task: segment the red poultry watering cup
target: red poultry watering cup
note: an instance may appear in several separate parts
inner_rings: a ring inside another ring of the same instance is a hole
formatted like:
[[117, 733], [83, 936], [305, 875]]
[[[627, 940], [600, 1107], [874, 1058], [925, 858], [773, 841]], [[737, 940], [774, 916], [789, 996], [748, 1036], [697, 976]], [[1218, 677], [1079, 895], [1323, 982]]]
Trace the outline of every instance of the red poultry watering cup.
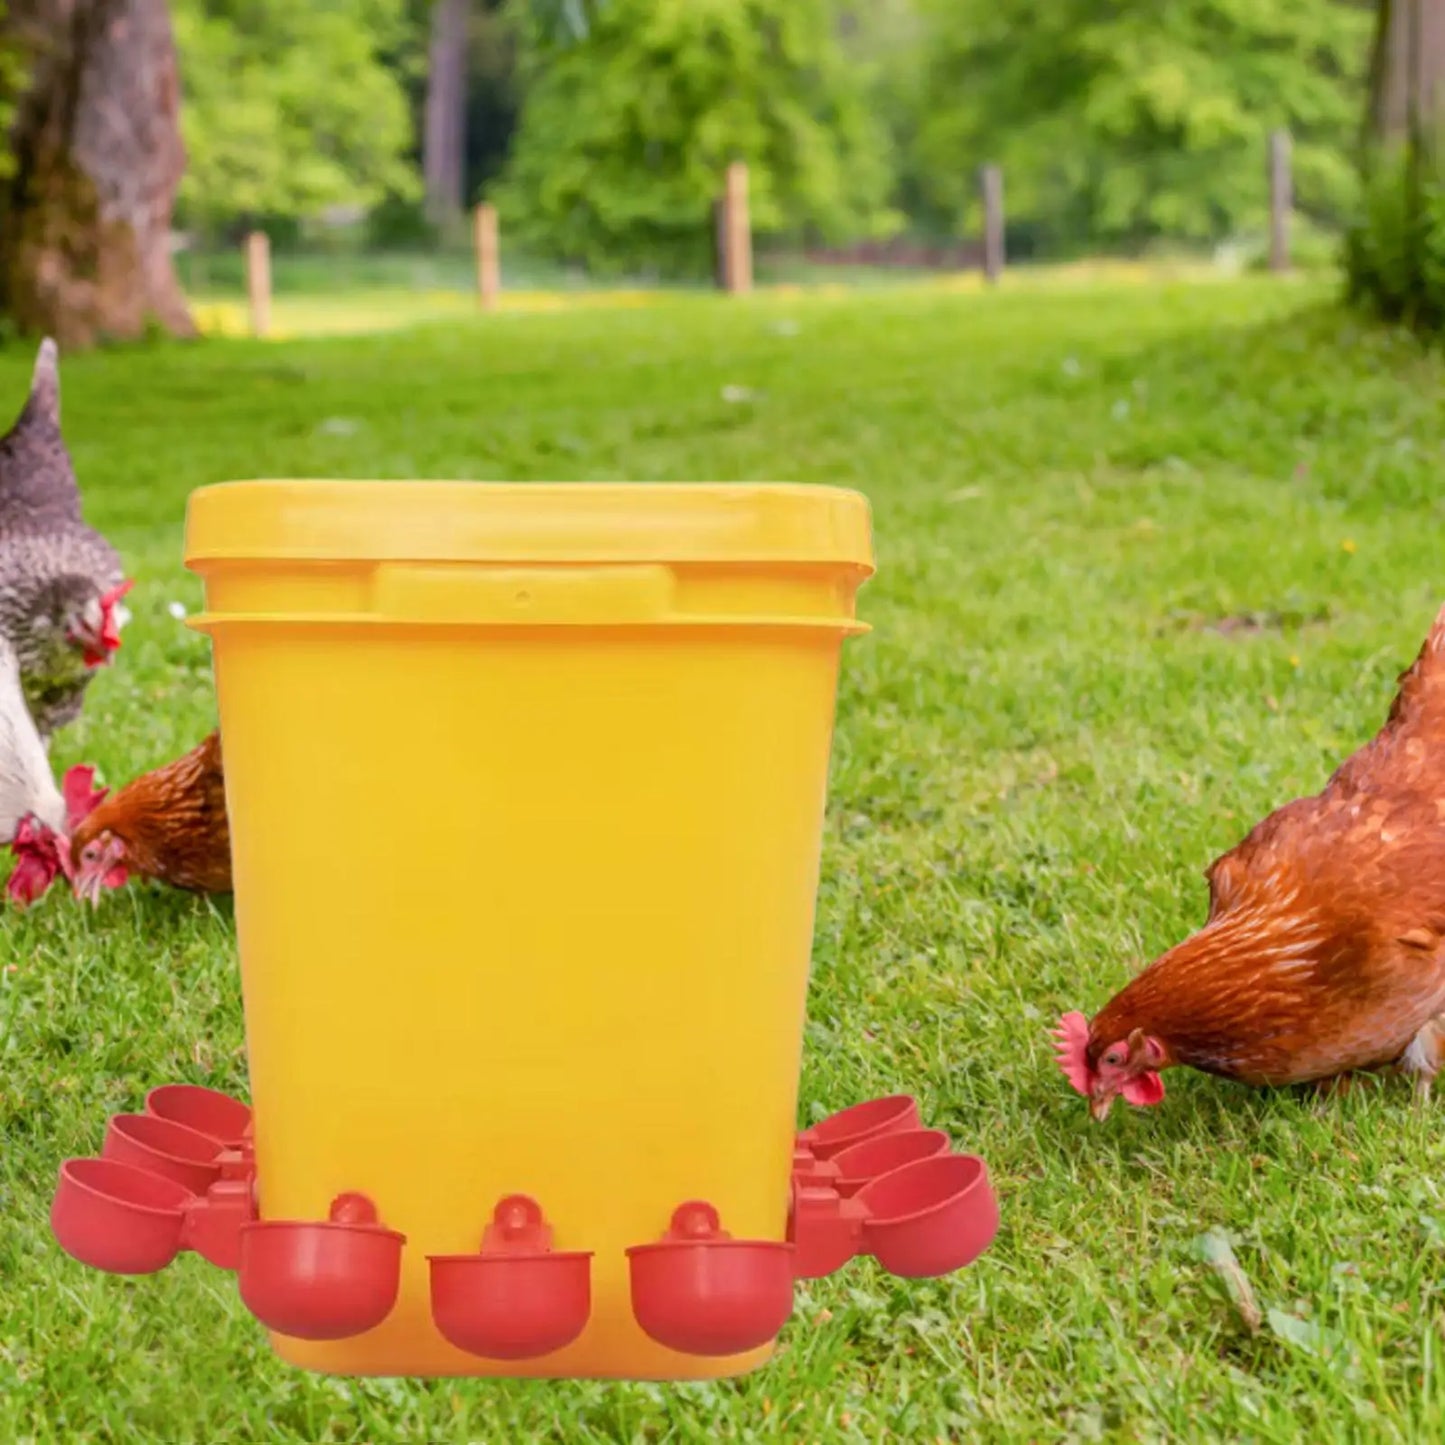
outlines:
[[152, 1089], [145, 1098], [145, 1113], [176, 1123], [216, 1139], [228, 1147], [250, 1150], [252, 1111], [247, 1105], [222, 1092], [192, 1084], [168, 1084]]
[[475, 1356], [496, 1360], [527, 1360], [551, 1354], [578, 1339], [591, 1312], [590, 1253], [551, 1252], [530, 1256], [489, 1256], [483, 1253], [429, 1257], [431, 1313], [439, 1332], [455, 1347]]
[[792, 1248], [784, 1242], [734, 1239], [722, 1229], [717, 1211], [704, 1201], [684, 1202], [673, 1214], [670, 1229], [658, 1242], [628, 1248], [633, 1313], [642, 1330], [658, 1343], [682, 1353], [703, 1356], [727, 1356], [741, 1353], [772, 1341], [789, 1318], [793, 1304]]
[[510, 1195], [498, 1202], [478, 1253], [429, 1256], [431, 1313], [439, 1332], [456, 1348], [480, 1357], [497, 1360], [525, 1360], [551, 1354], [576, 1340], [585, 1328], [591, 1312], [591, 1252], [552, 1250], [552, 1232], [537, 1202], [525, 1195]]
[[182, 1247], [187, 1209], [197, 1201], [193, 1192], [174, 1180], [114, 1159], [72, 1158], [62, 1163], [51, 1211], [51, 1230], [66, 1253], [88, 1266], [112, 1273], [143, 1274], [156, 1272], [170, 1264]]
[[998, 1228], [998, 1208], [983, 1161], [971, 1155], [938, 1154], [908, 1162], [865, 1183], [849, 1198], [827, 1183], [795, 1176], [788, 1233], [795, 1246], [794, 1269], [798, 1278], [820, 1278], [835, 1272], [861, 1251], [870, 1253], [885, 1270], [902, 1277], [925, 1277], [947, 1273], [967, 1265], [990, 1244]]
[[824, 1184], [846, 1197], [854, 1194], [870, 1181], [905, 1164], [947, 1153], [950, 1146], [948, 1134], [937, 1129], [911, 1129], [877, 1135], [839, 1151], [826, 1160], [812, 1160], [807, 1168], [798, 1171], [798, 1178], [809, 1183]]
[[52, 1230], [63, 1249], [81, 1262], [112, 1273], [152, 1273], [168, 1265], [180, 1251], [189, 1248], [220, 1268], [235, 1268], [241, 1226], [254, 1215], [251, 1179], [218, 1179], [202, 1196], [166, 1175], [113, 1158], [67, 1159], [61, 1167], [51, 1213]]
[[862, 1244], [886, 1271], [900, 1277], [932, 1277], [952, 1272], [970, 1263], [988, 1247], [997, 1232], [1000, 1215], [983, 1159], [969, 1155], [947, 1155], [918, 1160], [879, 1177], [861, 1188], [851, 1202], [862, 1211]]
[[129, 1164], [176, 1181], [195, 1194], [204, 1194], [221, 1175], [220, 1155], [224, 1146], [215, 1138], [186, 1126], [152, 1114], [122, 1114], [111, 1117], [102, 1150], [102, 1158]]
[[799, 1133], [795, 1141], [795, 1158], [829, 1159], [846, 1148], [883, 1134], [917, 1130], [922, 1127], [917, 1099], [907, 1095], [892, 1095], [855, 1104], [829, 1116]]
[[264, 1326], [279, 1334], [306, 1340], [337, 1340], [361, 1334], [381, 1324], [392, 1311], [399, 1293], [401, 1256], [406, 1236], [380, 1225], [374, 1205], [362, 1194], [342, 1194], [333, 1201], [326, 1221], [271, 1220], [248, 1223], [240, 1232], [238, 1287], [244, 1305]]

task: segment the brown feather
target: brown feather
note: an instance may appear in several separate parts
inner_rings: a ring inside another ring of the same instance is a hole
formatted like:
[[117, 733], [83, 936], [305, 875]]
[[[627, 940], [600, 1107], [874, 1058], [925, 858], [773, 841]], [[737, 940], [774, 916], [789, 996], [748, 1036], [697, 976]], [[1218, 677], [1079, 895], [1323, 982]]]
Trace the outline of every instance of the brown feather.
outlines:
[[78, 825], [70, 844], [76, 857], [88, 843], [108, 831], [126, 845], [126, 866], [133, 872], [192, 892], [219, 893], [231, 891], [231, 858], [219, 732], [214, 732], [183, 757], [139, 777], [107, 797]]

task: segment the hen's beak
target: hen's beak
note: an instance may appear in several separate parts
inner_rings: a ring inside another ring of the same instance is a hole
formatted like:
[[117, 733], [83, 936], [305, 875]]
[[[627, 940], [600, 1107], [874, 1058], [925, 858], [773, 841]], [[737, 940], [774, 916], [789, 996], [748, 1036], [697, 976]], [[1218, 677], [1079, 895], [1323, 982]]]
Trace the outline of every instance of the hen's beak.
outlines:
[[73, 888], [76, 899], [88, 903], [93, 907], [99, 907], [103, 886], [103, 878], [99, 870], [87, 870], [78, 874], [74, 881]]
[[103, 635], [103, 623], [87, 616], [72, 627], [68, 635], [71, 642], [81, 649], [85, 666], [92, 669], [100, 666], [109, 660], [109, 654]]
[[1089, 1109], [1090, 1113], [1095, 1122], [1101, 1123], [1105, 1120], [1113, 1102], [1114, 1095], [1110, 1093], [1097, 1093], [1090, 1096]]

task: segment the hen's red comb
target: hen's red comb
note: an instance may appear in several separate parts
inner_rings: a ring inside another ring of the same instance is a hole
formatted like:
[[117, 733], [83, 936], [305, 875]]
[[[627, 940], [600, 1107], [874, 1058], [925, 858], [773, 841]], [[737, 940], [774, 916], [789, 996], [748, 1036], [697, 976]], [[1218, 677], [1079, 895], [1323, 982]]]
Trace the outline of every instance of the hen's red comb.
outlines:
[[133, 579], [127, 579], [105, 593], [99, 598], [102, 611], [102, 643], [107, 652], [113, 651], [119, 648], [121, 640], [119, 627], [114, 615], [116, 604], [130, 591], [134, 584]]
[[79, 824], [108, 794], [108, 789], [94, 786], [95, 767], [91, 765], [77, 765], [68, 770], [64, 777], [61, 790], [66, 805], [68, 830], [73, 831]]
[[1093, 1074], [1087, 1062], [1086, 1051], [1089, 1034], [1088, 1020], [1081, 1012], [1073, 1011], [1063, 1015], [1053, 1032], [1057, 1063], [1072, 1087], [1077, 1093], [1088, 1096]]
[[[17, 860], [6, 886], [6, 895], [22, 908], [34, 902], [47, 891], [58, 875], [63, 874], [68, 879], [74, 876], [69, 839], [65, 834], [56, 832], [31, 815], [22, 819], [10, 848]], [[63, 780], [61, 791], [66, 804], [68, 829], [72, 831], [108, 794], [108, 790], [94, 787], [95, 768], [89, 765], [79, 765], [68, 770]]]

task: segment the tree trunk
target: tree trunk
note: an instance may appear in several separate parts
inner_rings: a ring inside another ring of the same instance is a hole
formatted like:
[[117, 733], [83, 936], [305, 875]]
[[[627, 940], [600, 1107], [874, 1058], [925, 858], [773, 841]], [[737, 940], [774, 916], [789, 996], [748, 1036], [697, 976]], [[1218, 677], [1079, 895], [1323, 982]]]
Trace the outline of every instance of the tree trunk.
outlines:
[[454, 221], [464, 207], [466, 93], [470, 0], [434, 0], [431, 19], [423, 160], [428, 217], [439, 224]]
[[174, 44], [165, 0], [9, 0], [2, 38], [18, 47], [27, 72], [9, 136], [15, 172], [0, 188], [0, 312], [23, 332], [51, 334], [65, 347], [86, 346], [102, 338], [137, 338], [156, 323], [175, 334], [195, 334], [169, 249], [174, 194], [186, 162], [178, 124], [179, 89]]
[[1389, 144], [1404, 143], [1418, 130], [1418, 139], [1429, 146], [1437, 140], [1445, 117], [1445, 0], [1378, 0], [1375, 37], [1371, 68], [1368, 125], [1371, 140]]

